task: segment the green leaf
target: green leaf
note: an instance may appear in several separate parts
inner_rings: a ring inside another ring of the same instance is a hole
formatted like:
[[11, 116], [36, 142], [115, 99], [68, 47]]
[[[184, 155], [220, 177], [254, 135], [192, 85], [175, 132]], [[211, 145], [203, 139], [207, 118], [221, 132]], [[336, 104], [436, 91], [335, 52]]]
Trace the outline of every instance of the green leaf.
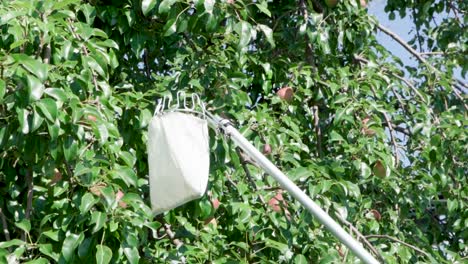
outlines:
[[86, 58], [85, 61], [88, 66], [89, 67], [100, 75], [101, 77], [106, 78], [107, 76], [106, 70], [98, 62], [92, 57], [84, 57], [82, 58]]
[[295, 264], [305, 264], [309, 263], [304, 255], [300, 254], [299, 254], [295, 256], [294, 261]]
[[32, 121], [30, 125], [30, 128], [31, 132], [32, 132], [36, 130], [40, 127], [44, 120], [44, 118], [42, 118], [38, 112], [34, 112], [33, 115]]
[[42, 233], [42, 234], [57, 242], [59, 241], [59, 235], [58, 231], [53, 230], [49, 230]]
[[72, 136], [67, 136], [63, 144], [63, 149], [65, 158], [67, 161], [71, 161], [76, 158], [78, 150], [78, 143], [74, 140]]
[[271, 13], [269, 9], [268, 10], [268, 5], [267, 1], [263, 1], [259, 4], [255, 4], [260, 11], [265, 14], [269, 17], [271, 17]]
[[128, 187], [135, 186], [136, 188], [137, 184], [137, 177], [135, 173], [131, 168], [124, 166], [116, 165], [116, 169], [111, 172], [111, 174], [113, 177], [114, 178], [118, 178], [123, 180]]
[[101, 146], [105, 144], [106, 143], [109, 136], [109, 132], [107, 128], [106, 124], [102, 123], [97, 124], [93, 123], [93, 130], [99, 140], [99, 143]]
[[210, 14], [214, 13], [213, 12], [214, 4], [215, 4], [215, 0], [205, 0], [204, 3], [204, 7], [206, 12]]
[[28, 117], [29, 113], [27, 110], [23, 109], [17, 109], [19, 125], [20, 125], [21, 132], [24, 134], [28, 134], [30, 130], [29, 128]]
[[457, 200], [453, 199], [447, 199], [447, 208], [449, 212], [450, 213], [455, 212], [458, 207], [458, 203]]
[[7, 248], [13, 246], [20, 246], [26, 244], [25, 242], [19, 239], [12, 239], [12, 240], [1, 242], [0, 243], [0, 248]]
[[275, 43], [273, 37], [273, 32], [271, 28], [265, 25], [259, 24], [256, 26], [264, 33], [266, 37], [268, 42], [269, 42], [273, 49], [275, 47]]
[[136, 264], [139, 263], [140, 256], [137, 248], [135, 247], [124, 247], [123, 251], [126, 256], [128, 261], [132, 264]]
[[27, 233], [29, 233], [31, 228], [31, 224], [29, 220], [25, 219], [23, 219], [19, 222], [15, 223], [16, 226], [21, 229]]
[[91, 216], [91, 220], [90, 224], [95, 224], [95, 225], [92, 231], [94, 233], [98, 232], [101, 228], [103, 228], [107, 220], [107, 215], [105, 214], [106, 213], [94, 211]]
[[54, 251], [52, 245], [53, 244], [40, 244], [39, 247], [39, 251], [43, 254], [49, 257], [50, 257], [56, 261], [60, 260], [59, 259], [59, 254], [55, 252]]
[[68, 97], [64, 90], [59, 88], [46, 88], [44, 91], [46, 94], [52, 97], [58, 101], [62, 102], [66, 102], [68, 99]]
[[120, 154], [120, 158], [124, 161], [127, 166], [132, 167], [135, 165], [136, 159], [136, 155], [132, 153], [124, 151], [123, 150]]
[[237, 23], [235, 28], [240, 37], [239, 44], [239, 48], [243, 48], [247, 46], [250, 42], [252, 36], [251, 35], [251, 26], [248, 22], [244, 21], [241, 21]]
[[73, 255], [75, 250], [79, 245], [84, 238], [84, 237], [83, 233], [78, 234], [80, 235], [69, 233], [66, 237], [63, 243], [62, 248], [62, 255], [64, 259], [68, 262], [70, 261]]
[[47, 65], [43, 63], [24, 54], [12, 54], [11, 56], [19, 63], [28, 71], [33, 74], [43, 82], [47, 80], [47, 74], [48, 70]]
[[107, 187], [101, 188], [100, 191], [106, 202], [106, 205], [109, 207], [113, 205], [115, 200], [115, 195], [113, 190], [112, 187], [108, 186]]
[[57, 105], [55, 101], [53, 99], [49, 98], [44, 98], [42, 99], [36, 103], [39, 108], [46, 119], [47, 118], [50, 122], [54, 123], [57, 117], [58, 113]]
[[38, 79], [35, 77], [31, 75], [28, 75], [26, 76], [27, 80], [27, 84], [29, 100], [31, 101], [35, 101], [39, 100], [42, 96], [44, 92], [44, 86], [42, 82]]
[[164, 35], [165, 36], [169, 36], [176, 32], [177, 27], [176, 24], [176, 18], [169, 20], [165, 25], [163, 29]]
[[82, 242], [78, 248], [78, 256], [82, 259], [87, 258], [90, 254], [91, 246], [93, 243], [93, 237], [89, 237], [85, 238], [83, 242]]
[[51, 262], [48, 259], [40, 257], [41, 258], [39, 258], [25, 262], [23, 263], [26, 264], [47, 264]]
[[3, 98], [6, 92], [6, 84], [4, 80], [0, 79], [0, 103]]
[[171, 6], [178, 0], [163, 0], [160, 4], [158, 10], [160, 14], [164, 14], [170, 11]]
[[82, 214], [88, 212], [97, 201], [94, 196], [90, 193], [86, 193], [86, 194], [82, 196], [81, 201], [80, 207], [79, 207]]
[[106, 264], [110, 262], [112, 258], [112, 250], [108, 247], [104, 245], [97, 245], [96, 248], [97, 248], [96, 259], [96, 263], [99, 264]]

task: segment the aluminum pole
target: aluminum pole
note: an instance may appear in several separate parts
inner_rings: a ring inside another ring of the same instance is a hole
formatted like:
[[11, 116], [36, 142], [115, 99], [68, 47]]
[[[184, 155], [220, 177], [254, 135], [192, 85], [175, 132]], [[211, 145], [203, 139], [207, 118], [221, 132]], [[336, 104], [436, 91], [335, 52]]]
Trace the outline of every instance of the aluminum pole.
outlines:
[[233, 127], [229, 121], [207, 113], [210, 122], [214, 123], [215, 127], [222, 129], [238, 146], [264, 169], [268, 173], [279, 182], [281, 186], [300, 202], [312, 215], [316, 217], [318, 221], [322, 224], [336, 237], [344, 244], [358, 257], [365, 263], [372, 264], [379, 263], [370, 253], [363, 248], [361, 244], [350, 235], [324, 211], [303, 191], [283, 173], [245, 138], [239, 131]]

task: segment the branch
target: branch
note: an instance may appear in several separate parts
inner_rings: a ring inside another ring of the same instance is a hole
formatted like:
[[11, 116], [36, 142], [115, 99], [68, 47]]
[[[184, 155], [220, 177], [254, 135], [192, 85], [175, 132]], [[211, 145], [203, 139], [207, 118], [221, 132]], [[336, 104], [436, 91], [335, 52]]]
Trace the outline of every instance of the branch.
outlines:
[[393, 127], [389, 117], [388, 116], [384, 111], [383, 113], [384, 117], [388, 126], [393, 147], [394, 147], [395, 155], [395, 167], [398, 167], [399, 163], [399, 159], [398, 148], [397, 143], [395, 138], [394, 133]]
[[0, 217], [2, 222], [3, 230], [6, 242], [7, 241], [11, 240], [10, 235], [8, 228], [6, 217], [3, 212], [3, 210], [1, 206], [0, 209]]
[[[419, 91], [412, 85], [410, 81], [399, 75], [393, 72], [386, 68], [383, 68], [386, 70], [394, 77], [402, 81], [424, 102], [427, 103], [425, 99]], [[365, 58], [355, 54], [354, 57], [354, 59], [363, 63], [369, 64], [371, 62]]]
[[366, 236], [362, 235], [358, 229], [345, 219], [340, 216], [340, 215], [335, 213], [335, 215], [339, 221], [348, 226], [352, 230], [350, 231], [356, 233], [357, 237], [357, 241], [362, 240], [367, 247], [373, 252], [375, 256], [379, 258], [382, 262], [383, 263], [385, 263], [383, 256], [380, 253], [366, 238]]
[[417, 252], [426, 256], [426, 257], [430, 257], [430, 254], [418, 248], [417, 247], [403, 241], [394, 237], [393, 237], [386, 235], [369, 235], [365, 237], [368, 238], [382, 238], [391, 240], [397, 242], [410, 248]]
[[377, 24], [377, 28], [378, 28], [383, 32], [392, 38], [400, 44], [409, 52], [414, 56], [421, 62], [425, 64], [431, 69], [436, 72], [438, 72], [438, 70], [436, 69], [425, 60], [420, 54], [420, 53], [415, 50], [400, 37], [395, 33], [391, 31], [387, 28], [381, 25], [382, 24]]
[[312, 109], [312, 110], [314, 113], [314, 125], [316, 133], [317, 139], [317, 149], [318, 155], [319, 157], [323, 157], [322, 144], [322, 139], [321, 141], [322, 135], [322, 134], [319, 122], [320, 122], [319, 115], [319, 110], [317, 106], [313, 106]]
[[[80, 36], [75, 32], [72, 26], [72, 22], [71, 19], [67, 19], [67, 20], [69, 24], [69, 29], [75, 39], [82, 40]], [[96, 89], [98, 89], [97, 78], [95, 73], [93, 69], [90, 69], [92, 74], [93, 79], [93, 83]], [[87, 49], [85, 45], [82, 45], [82, 49], [85, 56], [89, 56], [88, 50]]]
[[[25, 215], [25, 219], [28, 220], [30, 219], [32, 210], [33, 194], [33, 172], [31, 167], [28, 167], [26, 170], [26, 182], [28, 191], [27, 192], [27, 201]], [[22, 235], [22, 240], [26, 241], [26, 233], [25, 231]]]
[[391, 124], [393, 129], [398, 132], [402, 133], [408, 136], [411, 136], [411, 132], [406, 128], [400, 127], [394, 124]]
[[151, 80], [151, 72], [148, 59], [148, 51], [145, 47], [143, 55], [143, 59], [145, 67], [145, 71], [148, 78]]
[[[245, 154], [241, 153], [241, 151], [239, 147], [236, 147], [236, 151], [240, 159], [241, 163], [241, 165], [245, 173], [250, 184], [255, 191], [258, 192], [258, 190], [257, 186], [253, 180], [251, 176], [250, 170], [248, 169], [247, 165], [248, 161], [245, 156]], [[259, 198], [263, 205], [266, 205], [266, 203], [262, 195], [258, 193]]]
[[171, 226], [168, 224], [164, 224], [164, 228], [166, 233], [178, 250], [183, 244], [180, 240], [176, 238], [174, 233], [171, 229]]
[[[391, 141], [394, 148], [395, 156], [395, 163], [396, 167], [398, 167], [399, 161], [398, 147], [394, 135], [393, 127], [389, 117], [388, 116], [386, 112], [382, 112], [386, 121], [388, 129], [389, 129]], [[377, 94], [375, 90], [371, 85], [370, 88], [374, 95], [375, 99], [378, 99]], [[402, 107], [404, 107], [403, 104]]]
[[441, 51], [436, 51], [434, 52], [420, 52], [419, 54], [422, 56], [436, 56], [440, 55], [440, 56], [449, 54]]
[[[422, 57], [420, 53], [415, 50], [409, 45], [400, 37], [395, 33], [391, 31], [387, 28], [381, 25], [382, 24], [377, 24], [377, 28], [378, 28], [383, 32], [395, 40], [414, 56], [421, 62], [431, 69], [431, 70], [437, 74], [441, 74], [441, 72], [431, 65], [427, 60]], [[460, 86], [466, 88], [467, 86], [464, 82], [458, 79], [453, 79], [455, 80], [457, 84], [453, 85], [452, 89], [456, 97], [461, 100], [463, 105], [465, 109], [468, 109], [468, 107], [464, 102], [464, 100], [460, 93], [457, 89], [459, 89], [463, 91]]]

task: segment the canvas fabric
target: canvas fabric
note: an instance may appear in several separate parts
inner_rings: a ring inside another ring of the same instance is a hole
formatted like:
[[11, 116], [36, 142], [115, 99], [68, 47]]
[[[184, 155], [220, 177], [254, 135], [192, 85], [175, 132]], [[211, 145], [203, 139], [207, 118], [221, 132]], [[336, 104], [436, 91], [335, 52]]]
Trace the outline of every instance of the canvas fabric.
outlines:
[[204, 194], [207, 186], [209, 171], [209, 141], [207, 121], [193, 115], [179, 112], [170, 112], [157, 115], [152, 118], [149, 124], [147, 145], [148, 149], [149, 178], [152, 209], [155, 214], [159, 214], [166, 211], [198, 198]]

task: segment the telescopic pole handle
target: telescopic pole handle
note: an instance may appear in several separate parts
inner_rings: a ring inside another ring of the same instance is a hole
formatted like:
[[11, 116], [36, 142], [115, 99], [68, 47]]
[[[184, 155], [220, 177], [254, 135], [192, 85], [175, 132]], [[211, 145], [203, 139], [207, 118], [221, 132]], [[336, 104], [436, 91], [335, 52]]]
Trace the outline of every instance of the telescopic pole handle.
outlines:
[[269, 160], [258, 150], [241, 134], [234, 128], [228, 120], [207, 113], [210, 122], [213, 122], [216, 127], [223, 130], [226, 135], [230, 136], [233, 141], [262, 168], [280, 183], [280, 185], [294, 197], [322, 224], [336, 237], [344, 244], [358, 257], [365, 263], [371, 264], [375, 264], [379, 263], [370, 253], [363, 248], [361, 244], [350, 235], [324, 211], [303, 191], [283, 173]]

